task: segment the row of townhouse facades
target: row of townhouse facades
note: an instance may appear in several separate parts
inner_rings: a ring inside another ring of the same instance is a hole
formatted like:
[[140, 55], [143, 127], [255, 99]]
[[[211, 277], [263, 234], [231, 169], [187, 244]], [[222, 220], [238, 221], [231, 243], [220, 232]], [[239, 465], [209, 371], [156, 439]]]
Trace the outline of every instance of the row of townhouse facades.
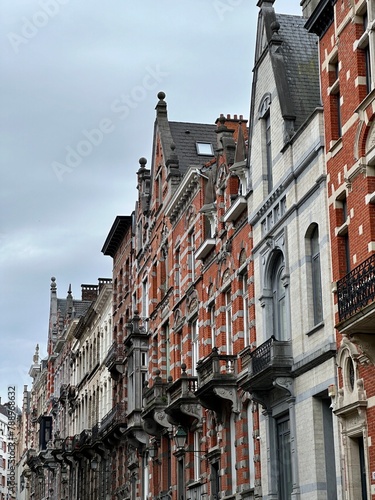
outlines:
[[249, 118], [221, 114], [213, 125], [169, 121], [165, 93], [158, 94], [151, 161], [141, 158], [134, 174], [138, 195], [133, 213], [116, 217], [101, 251], [113, 260], [112, 279], [99, 279], [98, 285], [82, 285], [82, 300], [73, 299], [71, 288], [66, 299], [58, 299], [56, 280], [52, 278], [47, 358], [41, 359], [36, 351], [30, 373], [34, 381], [30, 393], [25, 389], [23, 415], [19, 441], [19, 472], [27, 499], [171, 499], [366, 500], [375, 496], [374, 408], [375, 404], [374, 275], [375, 226], [374, 137], [373, 131], [375, 71], [374, 0], [302, 0], [302, 17], [276, 14], [273, 0], [260, 0]]

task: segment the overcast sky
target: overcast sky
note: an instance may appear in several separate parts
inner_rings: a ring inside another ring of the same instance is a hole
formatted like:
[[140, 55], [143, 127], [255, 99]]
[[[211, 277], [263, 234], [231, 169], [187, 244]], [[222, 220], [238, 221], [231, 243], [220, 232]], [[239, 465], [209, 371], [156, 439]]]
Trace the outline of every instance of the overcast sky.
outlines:
[[[112, 258], [103, 256], [101, 249], [116, 215], [129, 215], [135, 207], [137, 160], [143, 155], [150, 161], [153, 127], [158, 90], [165, 91], [169, 119], [175, 121], [214, 123], [220, 113], [249, 115], [251, 81], [258, 10], [255, 0], [143, 0], [138, 1], [118, 0], [3, 0], [0, 9], [0, 103], [1, 126], [0, 243], [0, 395], [4, 403], [7, 399], [7, 385], [17, 385], [19, 401], [24, 384], [32, 385], [28, 374], [36, 344], [40, 343], [41, 353], [44, 358], [48, 330], [50, 278], [55, 275], [59, 297], [65, 297], [71, 282], [74, 298], [80, 298], [80, 286], [83, 282], [96, 284], [99, 277], [111, 277]], [[299, 0], [277, 0], [274, 5], [277, 12], [301, 15]]]

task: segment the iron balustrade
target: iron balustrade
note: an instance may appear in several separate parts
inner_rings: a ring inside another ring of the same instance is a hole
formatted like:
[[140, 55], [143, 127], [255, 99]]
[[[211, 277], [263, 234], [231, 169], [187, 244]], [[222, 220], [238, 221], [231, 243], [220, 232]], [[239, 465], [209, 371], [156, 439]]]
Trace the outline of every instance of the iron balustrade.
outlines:
[[373, 254], [340, 280], [337, 283], [338, 310], [340, 322], [351, 317], [370, 303], [374, 301], [375, 297], [375, 254]]
[[271, 362], [271, 349], [274, 342], [276, 340], [274, 336], [271, 336], [269, 339], [253, 351], [250, 354], [252, 361], [252, 374], [254, 375], [260, 372], [269, 366]]
[[100, 428], [100, 433], [102, 433], [113, 424], [118, 424], [126, 422], [126, 411], [124, 403], [118, 403], [102, 418]]
[[122, 343], [117, 343], [115, 340], [109, 349], [109, 350], [104, 360], [104, 362], [105, 366], [109, 368], [112, 365], [118, 362], [118, 363], [122, 363], [124, 358], [125, 353], [124, 346]]

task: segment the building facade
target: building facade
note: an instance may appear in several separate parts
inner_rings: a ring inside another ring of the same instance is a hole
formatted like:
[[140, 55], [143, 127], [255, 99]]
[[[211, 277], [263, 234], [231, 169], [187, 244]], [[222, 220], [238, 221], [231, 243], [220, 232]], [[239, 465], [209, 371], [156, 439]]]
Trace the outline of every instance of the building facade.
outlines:
[[40, 361], [37, 347], [29, 374], [33, 379], [29, 409], [24, 408], [23, 414], [27, 427], [28, 445], [23, 473], [28, 482], [28, 498], [38, 500], [46, 498], [58, 500], [76, 498], [84, 499], [105, 498], [109, 493], [110, 471], [106, 465], [105, 454], [97, 439], [100, 421], [111, 408], [111, 383], [109, 374], [104, 363], [112, 336], [112, 289], [111, 280], [99, 279], [99, 285], [82, 285], [82, 299], [74, 300], [70, 286], [66, 300], [58, 298], [56, 280], [52, 277], [51, 284], [50, 314], [48, 338], [48, 357]]
[[313, 2], [305, 7], [309, 17], [307, 28], [319, 36], [321, 86], [324, 106], [326, 159], [327, 163], [329, 209], [333, 291], [337, 340], [338, 385], [332, 392], [332, 404], [339, 423], [342, 446], [344, 499], [372, 499], [375, 494], [374, 475], [375, 455], [373, 447], [375, 410], [374, 403], [374, 325], [374, 218], [375, 214], [374, 203], [374, 87], [375, 51], [373, 26], [375, 11], [374, 1], [359, 0], [348, 2]]

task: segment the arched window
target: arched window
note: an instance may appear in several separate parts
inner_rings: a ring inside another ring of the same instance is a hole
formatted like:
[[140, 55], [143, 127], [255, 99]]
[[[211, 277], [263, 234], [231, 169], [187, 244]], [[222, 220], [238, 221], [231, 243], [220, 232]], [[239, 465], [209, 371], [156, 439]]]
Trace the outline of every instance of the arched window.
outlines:
[[274, 263], [272, 274], [272, 298], [273, 320], [273, 335], [279, 340], [287, 340], [291, 337], [287, 329], [287, 320], [286, 297], [286, 290], [283, 282], [283, 278], [285, 267], [282, 254], [280, 252]]
[[316, 325], [323, 320], [322, 293], [321, 286], [321, 275], [320, 256], [319, 233], [318, 227], [316, 224], [310, 236], [311, 265], [311, 277], [313, 301], [313, 305], [314, 325]]

